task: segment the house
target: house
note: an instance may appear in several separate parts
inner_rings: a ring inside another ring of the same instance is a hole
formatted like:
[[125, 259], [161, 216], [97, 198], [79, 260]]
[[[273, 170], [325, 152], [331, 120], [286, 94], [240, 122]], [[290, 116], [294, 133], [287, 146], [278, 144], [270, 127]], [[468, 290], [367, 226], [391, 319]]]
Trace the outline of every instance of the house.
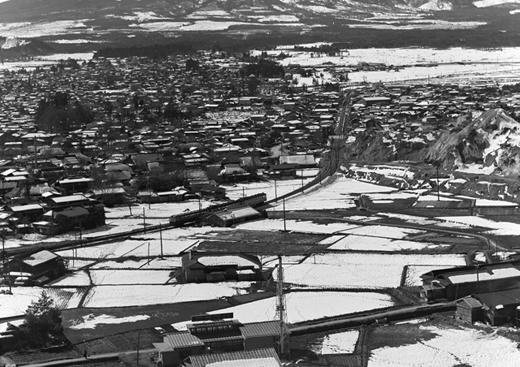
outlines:
[[520, 315], [520, 289], [516, 286], [510, 289], [500, 291], [479, 293], [472, 296], [482, 304], [482, 319], [488, 322], [492, 325], [498, 326], [507, 323], [513, 323], [518, 326], [518, 318]]
[[312, 154], [303, 154], [299, 155], [283, 155], [279, 157], [280, 164], [291, 164], [296, 166], [299, 168], [307, 168], [316, 167], [317, 165], [315, 158]]
[[80, 192], [87, 192], [89, 189], [91, 184], [94, 180], [91, 178], [82, 177], [78, 178], [70, 178], [59, 180], [55, 183], [55, 187], [60, 190], [63, 195], [69, 195]]
[[229, 227], [235, 224], [261, 218], [262, 214], [258, 211], [250, 206], [242, 206], [240, 207], [234, 207], [232, 208], [228, 207], [218, 211], [212, 212], [206, 215], [201, 218], [202, 222], [213, 226], [224, 227]]
[[28, 279], [26, 283], [33, 283], [41, 285], [58, 278], [65, 274], [65, 265], [63, 259], [59, 255], [47, 250], [43, 250], [26, 257], [20, 258], [15, 258], [8, 262], [6, 266], [10, 276], [11, 280], [16, 282], [17, 277], [21, 274], [25, 274]]
[[26, 219], [30, 221], [36, 220], [40, 218], [44, 213], [44, 208], [39, 204], [29, 204], [25, 205], [13, 205], [15, 206], [9, 205], [4, 207], [5, 211], [12, 214], [12, 216], [20, 220]]
[[260, 260], [255, 256], [246, 254], [228, 255], [205, 253], [199, 253], [191, 251], [182, 257], [182, 269], [185, 282], [215, 282], [232, 280], [245, 281], [260, 281], [268, 279], [269, 273], [263, 272]]
[[421, 298], [427, 301], [440, 300], [438, 299], [454, 300], [477, 293], [493, 292], [497, 292], [517, 286], [520, 281], [520, 261], [515, 260], [504, 262], [474, 266], [465, 266], [431, 271], [422, 275], [423, 284], [421, 287]]
[[86, 205], [89, 205], [93, 203], [98, 203], [98, 202], [83, 195], [71, 195], [67, 196], [50, 196], [42, 198], [41, 202], [44, 207], [51, 210], [59, 210], [71, 207]]
[[[279, 362], [277, 353], [280, 330], [280, 325], [278, 321], [270, 321], [244, 324], [233, 318], [233, 313], [224, 313], [196, 316], [192, 316], [192, 322], [186, 325], [187, 331], [181, 331], [165, 335], [162, 343], [154, 343], [155, 348], [159, 351], [158, 364], [165, 367], [178, 366], [189, 357], [192, 365], [203, 366], [213, 363], [231, 360], [233, 356], [238, 357], [233, 360], [239, 360], [243, 363], [252, 356], [260, 357], [270, 364], [268, 360], [272, 358]], [[267, 352], [260, 352], [263, 350], [270, 350]], [[289, 333], [286, 328], [285, 332]]]
[[284, 164], [272, 165], [269, 166], [269, 170], [267, 171], [267, 175], [272, 178], [290, 178], [296, 176], [297, 165], [285, 163]]

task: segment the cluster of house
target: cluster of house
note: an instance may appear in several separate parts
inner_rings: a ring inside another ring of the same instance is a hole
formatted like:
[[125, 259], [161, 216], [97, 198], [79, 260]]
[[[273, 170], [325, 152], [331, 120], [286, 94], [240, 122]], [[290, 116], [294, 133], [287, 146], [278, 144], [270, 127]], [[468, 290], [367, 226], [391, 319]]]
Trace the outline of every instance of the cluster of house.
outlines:
[[[158, 366], [169, 367], [184, 365], [188, 364], [193, 367], [218, 366], [224, 367], [243, 366], [282, 367], [278, 354], [280, 348], [281, 324], [277, 321], [271, 321], [251, 323], [242, 323], [233, 317], [232, 313], [217, 314], [194, 316], [191, 323], [187, 324], [187, 331], [179, 331], [165, 335], [162, 343], [153, 343], [159, 354], [157, 362]], [[289, 331], [284, 326], [284, 332], [288, 337]]]
[[456, 301], [456, 318], [466, 322], [473, 323], [478, 321], [487, 322], [492, 325], [513, 324], [517, 326], [520, 325], [520, 289], [518, 285], [520, 278], [520, 262], [517, 258], [506, 262], [491, 263], [431, 271], [422, 275], [423, 284], [421, 288], [421, 296], [423, 300], [428, 302], [443, 301]]
[[[104, 223], [95, 200], [105, 204], [123, 203], [130, 197], [143, 202], [179, 201], [196, 195], [221, 199], [226, 196], [222, 184], [264, 178], [297, 177], [304, 168], [317, 167], [317, 159], [326, 151], [342, 109], [342, 89], [347, 85], [338, 78], [343, 71], [326, 66], [312, 68], [311, 73], [318, 75], [325, 69], [337, 77], [333, 83], [304, 87], [293, 83], [293, 75], [305, 68], [298, 65], [287, 65], [283, 78], [266, 78], [261, 75], [243, 75], [244, 66], [256, 60], [201, 52], [196, 59], [189, 56], [177, 56], [162, 60], [144, 58], [96, 59], [81, 63], [66, 60], [55, 66], [15, 72], [5, 71], [0, 77], [0, 190], [4, 206], [0, 216], [3, 226], [20, 231], [32, 229], [49, 235], [71, 229], [56, 227], [56, 217], [71, 215], [75, 226], [84, 227], [86, 223]], [[374, 85], [351, 87], [350, 138], [377, 129], [400, 132], [400, 144], [424, 145], [434, 140], [436, 130], [450, 127], [450, 122], [474, 109], [483, 109], [500, 106], [515, 111], [520, 107], [519, 96], [510, 90], [494, 85], [459, 86], [455, 85]], [[46, 131], [35, 121], [45, 99], [52, 101], [55, 90], [67, 96], [69, 104], [86, 106], [93, 116], [92, 122], [73, 126], [66, 134], [45, 124]], [[59, 206], [48, 197], [62, 196]], [[77, 198], [79, 194], [88, 196], [89, 200]], [[73, 209], [63, 213], [65, 207]]]

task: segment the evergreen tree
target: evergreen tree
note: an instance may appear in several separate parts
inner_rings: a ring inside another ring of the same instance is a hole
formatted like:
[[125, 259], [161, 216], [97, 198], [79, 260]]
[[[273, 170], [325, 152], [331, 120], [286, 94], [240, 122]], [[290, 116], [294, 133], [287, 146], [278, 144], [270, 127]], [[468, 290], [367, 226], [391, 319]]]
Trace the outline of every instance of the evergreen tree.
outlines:
[[42, 347], [49, 346], [61, 336], [63, 330], [61, 314], [60, 310], [55, 306], [54, 301], [50, 298], [44, 290], [39, 299], [31, 303], [28, 307], [25, 314], [25, 322], [20, 329], [24, 335], [22, 342], [26, 343], [26, 346], [33, 347]]

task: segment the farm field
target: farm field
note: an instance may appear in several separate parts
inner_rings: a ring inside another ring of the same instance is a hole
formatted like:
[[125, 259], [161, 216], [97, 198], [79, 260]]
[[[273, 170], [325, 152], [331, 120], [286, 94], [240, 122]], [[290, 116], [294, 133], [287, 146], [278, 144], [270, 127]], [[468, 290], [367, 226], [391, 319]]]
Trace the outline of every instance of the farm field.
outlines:
[[[389, 291], [400, 286], [416, 286], [421, 284], [420, 275], [431, 270], [465, 265], [465, 252], [453, 251], [458, 246], [483, 250], [481, 243], [463, 235], [441, 234], [432, 230], [446, 228], [465, 231], [469, 234], [496, 230], [506, 231], [509, 225], [500, 220], [444, 216], [426, 217], [391, 212], [365, 213], [348, 207], [309, 212], [304, 210], [307, 197], [317, 197], [316, 201], [333, 202], [334, 198], [351, 196], [364, 192], [391, 198], [397, 190], [339, 176], [312, 191], [295, 196], [285, 202], [294, 205], [285, 222], [279, 217], [243, 223], [232, 228], [200, 227], [183, 227], [162, 231], [163, 249], [158, 232], [146, 233], [116, 242], [58, 252], [68, 260], [70, 273], [44, 288], [63, 310], [65, 333], [73, 343], [93, 343], [93, 350], [104, 351], [101, 345], [94, 346], [94, 339], [162, 326], [181, 329], [194, 314], [230, 312], [243, 323], [276, 319], [276, 300], [273, 294], [274, 284], [254, 284], [250, 282], [233, 282], [184, 284], [178, 279], [182, 254], [190, 250], [230, 253], [243, 252], [256, 255], [266, 269], [272, 270], [276, 279], [278, 262], [277, 255], [281, 252], [287, 290], [286, 299], [288, 321], [292, 324], [342, 316], [400, 305], [409, 301], [400, 299]], [[356, 347], [361, 333], [357, 329], [328, 334], [313, 341], [308, 348], [320, 358], [358, 356]], [[452, 354], [465, 361], [448, 347], [449, 340], [465, 337], [477, 340], [482, 337], [471, 329], [423, 327], [418, 335], [430, 335], [436, 342], [423, 348], [442, 348], [443, 361], [451, 363]], [[42, 288], [17, 288], [13, 296], [0, 295], [1, 317], [20, 316], [31, 301], [37, 298]], [[369, 366], [385, 366], [390, 354], [395, 353], [398, 347], [385, 346], [376, 339], [369, 339], [372, 350]], [[411, 361], [422, 347], [412, 347], [405, 342], [401, 347]], [[111, 212], [113, 222], [126, 221], [125, 207]], [[511, 352], [506, 341], [492, 339], [508, 356]], [[279, 214], [282, 206], [279, 202], [268, 216]]]

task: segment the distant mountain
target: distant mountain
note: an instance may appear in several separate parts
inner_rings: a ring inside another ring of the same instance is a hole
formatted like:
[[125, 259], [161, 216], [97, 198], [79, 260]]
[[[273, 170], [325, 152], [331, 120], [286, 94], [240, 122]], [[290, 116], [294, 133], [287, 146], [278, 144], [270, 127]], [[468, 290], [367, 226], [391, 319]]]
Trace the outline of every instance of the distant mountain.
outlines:
[[[329, 38], [328, 34], [341, 35], [348, 30], [364, 42], [361, 32], [365, 30], [375, 31], [444, 30], [466, 31], [493, 24], [487, 31], [504, 31], [508, 34], [499, 36], [505, 40], [501, 45], [511, 46], [520, 39], [517, 35], [520, 1], [488, 0], [7, 0], [0, 3], [0, 37], [15, 37], [19, 39], [36, 39], [51, 43], [52, 47], [60, 49], [75, 47], [98, 49], [105, 47], [146, 45], [168, 42], [175, 39], [209, 31], [217, 42], [219, 34], [243, 39], [253, 35], [273, 36], [282, 34], [299, 35], [316, 35], [315, 39]], [[449, 35], [448, 47], [470, 38], [465, 34]]]

